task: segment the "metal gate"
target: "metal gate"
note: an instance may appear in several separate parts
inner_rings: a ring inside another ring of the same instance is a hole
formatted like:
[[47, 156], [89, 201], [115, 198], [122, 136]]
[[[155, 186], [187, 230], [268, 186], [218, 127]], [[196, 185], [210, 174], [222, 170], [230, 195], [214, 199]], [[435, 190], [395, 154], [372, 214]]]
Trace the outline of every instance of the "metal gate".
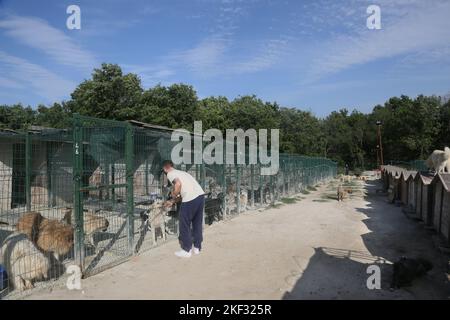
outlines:
[[124, 261], [133, 253], [134, 222], [133, 193], [133, 129], [130, 123], [84, 117], [76, 115], [74, 119], [73, 143], [74, 169], [74, 203], [73, 214], [75, 230], [75, 240], [74, 249], [76, 262], [81, 268], [84, 276], [91, 275]]

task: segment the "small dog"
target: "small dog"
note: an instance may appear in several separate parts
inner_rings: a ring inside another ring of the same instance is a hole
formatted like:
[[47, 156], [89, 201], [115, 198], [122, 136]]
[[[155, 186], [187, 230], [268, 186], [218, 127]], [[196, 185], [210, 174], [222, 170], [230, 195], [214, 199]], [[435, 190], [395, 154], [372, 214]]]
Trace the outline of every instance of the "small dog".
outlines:
[[449, 164], [450, 158], [450, 148], [446, 147], [445, 146], [444, 151], [440, 150], [434, 150], [431, 155], [430, 155], [426, 161], [426, 165], [431, 169], [432, 169], [437, 173], [445, 172], [444, 171], [445, 167], [450, 173], [450, 162]]
[[223, 216], [223, 194], [221, 193], [218, 194], [217, 197], [213, 197], [212, 193], [207, 193], [205, 199], [205, 205], [204, 209], [205, 213], [205, 221], [207, 224], [211, 224], [216, 221], [219, 221]]
[[170, 234], [166, 228], [167, 214], [170, 208], [166, 208], [163, 201], [161, 199], [157, 199], [150, 207], [146, 212], [141, 214], [141, 218], [144, 222], [144, 227], [150, 228], [152, 240], [155, 244], [157, 240], [156, 230], [158, 227], [161, 231], [163, 240], [166, 241], [166, 232]]
[[430, 262], [422, 258], [412, 259], [414, 258], [401, 257], [399, 261], [395, 262], [393, 265], [393, 274], [391, 284], [391, 289], [399, 288], [401, 287], [410, 286], [413, 280], [420, 277], [425, 275], [429, 271], [433, 268], [433, 264]]
[[241, 211], [245, 211], [247, 210], [248, 200], [248, 191], [246, 189], [242, 188], [241, 187], [240, 194], [240, 209]]
[[46, 218], [37, 212], [28, 212], [20, 218], [16, 226], [17, 232], [25, 234], [28, 238], [30, 240], [37, 245], [38, 249], [46, 253], [52, 252], [58, 262], [60, 257], [61, 256], [67, 254], [73, 246], [74, 240], [74, 231], [72, 227], [60, 221]]
[[9, 280], [12, 288], [15, 288], [21, 291], [28, 289], [33, 289], [35, 281], [47, 280], [49, 275], [50, 263], [48, 258], [40, 251], [36, 247], [28, 238], [25, 234], [13, 233], [4, 240], [1, 250], [1, 263], [5, 266], [9, 276]]
[[342, 185], [339, 185], [337, 189], [337, 198], [338, 202], [343, 201], [346, 196], [347, 196], [347, 192], [345, 190]]

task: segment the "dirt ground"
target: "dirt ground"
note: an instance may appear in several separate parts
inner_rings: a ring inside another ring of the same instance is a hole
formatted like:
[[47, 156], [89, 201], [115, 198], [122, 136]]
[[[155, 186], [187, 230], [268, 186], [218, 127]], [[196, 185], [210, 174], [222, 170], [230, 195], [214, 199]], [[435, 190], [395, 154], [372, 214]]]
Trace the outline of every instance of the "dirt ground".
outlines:
[[[375, 193], [380, 186], [378, 181], [352, 182], [353, 193], [351, 198], [340, 203], [333, 199], [337, 182], [329, 184], [320, 186], [315, 191], [297, 196], [295, 203], [260, 211], [253, 211], [227, 221], [215, 224], [205, 230], [203, 253], [188, 259], [177, 258], [172, 253], [178, 249], [178, 243], [173, 241], [136, 257], [125, 263], [82, 281], [82, 291], [59, 288], [38, 292], [27, 298], [36, 299], [450, 299], [450, 289], [446, 269], [449, 259], [433, 246], [432, 231], [426, 230], [421, 223], [407, 218], [397, 206], [387, 203], [386, 197]], [[435, 267], [428, 275], [415, 281], [411, 287], [393, 291], [388, 290], [392, 267], [389, 263], [402, 256], [423, 257], [433, 261]], [[369, 290], [366, 285], [368, 275], [366, 271], [369, 264], [378, 264], [381, 268], [381, 290]]]

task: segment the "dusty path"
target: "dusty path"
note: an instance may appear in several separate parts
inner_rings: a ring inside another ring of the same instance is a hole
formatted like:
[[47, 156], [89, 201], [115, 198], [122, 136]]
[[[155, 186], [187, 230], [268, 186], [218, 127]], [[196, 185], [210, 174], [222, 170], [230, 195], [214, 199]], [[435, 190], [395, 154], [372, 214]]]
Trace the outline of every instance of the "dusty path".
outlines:
[[[211, 226], [205, 232], [204, 250], [201, 255], [183, 261], [172, 254], [179, 247], [175, 241], [154, 249], [116, 267], [82, 281], [83, 291], [71, 291], [61, 288], [39, 292], [28, 298], [47, 299], [361, 299], [401, 299], [406, 298], [449, 299], [450, 293], [444, 267], [447, 260], [433, 246], [430, 234], [418, 222], [408, 219], [399, 208], [386, 203], [386, 198], [375, 194], [375, 182], [369, 181], [365, 187], [370, 194], [365, 198], [357, 196], [343, 203], [327, 199], [325, 194], [334, 192], [332, 186], [322, 186], [296, 203], [269, 210], [251, 212], [231, 220]], [[426, 257], [435, 262], [436, 267], [429, 275], [405, 290], [389, 291], [390, 266], [382, 263], [382, 290], [368, 290], [366, 286], [366, 267], [376, 262], [391, 261], [403, 255]]]

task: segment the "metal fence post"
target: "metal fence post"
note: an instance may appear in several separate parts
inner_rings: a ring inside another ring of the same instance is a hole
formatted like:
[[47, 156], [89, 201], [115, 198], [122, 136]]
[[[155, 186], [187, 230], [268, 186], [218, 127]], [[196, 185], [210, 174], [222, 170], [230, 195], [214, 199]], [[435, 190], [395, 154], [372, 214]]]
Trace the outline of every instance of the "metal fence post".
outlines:
[[74, 165], [73, 169], [74, 189], [74, 216], [75, 224], [74, 247], [75, 263], [84, 271], [84, 235], [83, 198], [83, 194], [81, 190], [82, 186], [83, 158], [83, 130], [81, 122], [78, 115], [74, 115], [73, 122], [73, 161]]
[[111, 198], [114, 203], [116, 201], [116, 197], [114, 185], [115, 185], [115, 164], [113, 161], [111, 164], [111, 180], [110, 182], [112, 186], [111, 191]]
[[134, 230], [134, 170], [134, 131], [132, 126], [130, 123], [126, 123], [125, 134], [125, 148], [126, 170], [127, 209], [127, 231], [128, 245], [129, 253], [131, 254], [135, 251], [133, 250]]
[[251, 207], [253, 208], [255, 204], [254, 191], [254, 166], [252, 163], [250, 166], [251, 181], [250, 179], [251, 196]]
[[27, 131], [25, 135], [25, 183], [26, 201], [26, 205], [27, 211], [31, 211], [31, 155], [31, 146], [31, 140], [30, 133]]
[[222, 219], [224, 220], [226, 219], [227, 205], [227, 199], [226, 201], [227, 193], [227, 185], [226, 178], [227, 168], [225, 163], [223, 164], [222, 165], [223, 174], [222, 187], [222, 192], [223, 200], [222, 198], [223, 204], [222, 202], [223, 211], [223, 215]]
[[[109, 161], [106, 160], [104, 166], [104, 172], [105, 170], [104, 177], [104, 181], [105, 185], [110, 185], [110, 165]], [[105, 199], [108, 200], [110, 199], [111, 189], [108, 187], [105, 192]]]
[[260, 204], [262, 206], [264, 202], [263, 199], [264, 192], [263, 191], [262, 175], [261, 172], [261, 165], [259, 165], [259, 182]]
[[240, 189], [241, 180], [240, 169], [240, 165], [238, 164], [236, 164], [236, 208], [237, 214], [240, 214], [240, 193], [241, 187]]
[[46, 183], [47, 187], [47, 204], [49, 208], [54, 206], [53, 200], [52, 183], [52, 177], [51, 156], [51, 152], [53, 147], [53, 143], [47, 143], [46, 146], [46, 175], [47, 179]]
[[145, 163], [145, 193], [146, 195], [150, 195], [149, 188], [149, 170], [148, 159], [146, 156]]
[[[206, 171], [205, 165], [202, 160], [202, 164], [200, 166], [200, 184], [203, 190], [205, 190], [206, 181], [206, 174], [205, 169]], [[203, 206], [203, 226], [204, 226], [206, 221], [205, 218], [205, 209]]]
[[271, 204], [273, 205], [275, 202], [275, 192], [274, 179], [273, 175], [270, 175], [270, 183], [269, 181], [270, 185], [271, 199]]

